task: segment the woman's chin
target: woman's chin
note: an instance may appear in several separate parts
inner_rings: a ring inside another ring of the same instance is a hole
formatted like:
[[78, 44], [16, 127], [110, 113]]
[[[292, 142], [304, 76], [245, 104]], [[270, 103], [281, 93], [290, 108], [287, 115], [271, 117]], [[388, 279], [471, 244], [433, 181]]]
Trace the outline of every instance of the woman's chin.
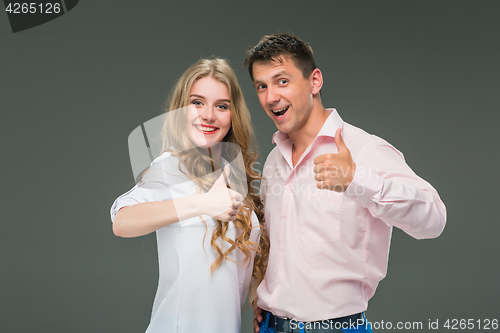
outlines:
[[203, 142], [198, 141], [194, 141], [193, 143], [197, 148], [206, 150], [215, 148], [220, 142], [203, 141]]

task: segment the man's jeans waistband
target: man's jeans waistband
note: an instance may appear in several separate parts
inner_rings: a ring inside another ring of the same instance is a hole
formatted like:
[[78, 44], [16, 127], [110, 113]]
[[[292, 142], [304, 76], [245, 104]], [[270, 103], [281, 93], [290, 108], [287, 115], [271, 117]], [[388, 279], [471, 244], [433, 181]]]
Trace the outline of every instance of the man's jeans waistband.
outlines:
[[364, 325], [366, 320], [363, 313], [356, 314], [339, 318], [320, 320], [322, 321], [308, 322], [302, 322], [292, 319], [276, 317], [270, 312], [263, 310], [262, 314], [263, 318], [263, 323], [268, 327], [273, 329], [274, 331], [282, 333], [317, 333], [338, 332], [342, 332], [341, 329], [348, 331], [356, 329], [360, 325]]

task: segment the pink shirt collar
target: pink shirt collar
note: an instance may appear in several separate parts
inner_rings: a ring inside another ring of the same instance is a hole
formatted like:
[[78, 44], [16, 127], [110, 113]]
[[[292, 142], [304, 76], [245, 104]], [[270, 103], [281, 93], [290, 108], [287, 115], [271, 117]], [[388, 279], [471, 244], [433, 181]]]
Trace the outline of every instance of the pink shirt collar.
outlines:
[[[343, 127], [343, 121], [335, 109], [326, 109], [330, 114], [324, 123], [322, 127], [318, 133], [313, 141], [302, 155], [297, 164], [298, 165], [307, 155], [311, 148], [322, 141], [322, 139], [329, 137], [334, 138], [337, 129]], [[292, 152], [293, 144], [288, 134], [277, 131], [273, 136], [273, 143], [276, 143], [277, 147], [292, 170], [294, 167], [292, 161]]]
[[[337, 129], [343, 127], [343, 121], [336, 110], [336, 109], [332, 108], [330, 109], [326, 109], [330, 114], [329, 116], [318, 133], [315, 140], [319, 137], [325, 136], [334, 137]], [[273, 135], [272, 139], [272, 143], [274, 143], [278, 145], [283, 144], [287, 141], [290, 140], [288, 134], [277, 131]]]

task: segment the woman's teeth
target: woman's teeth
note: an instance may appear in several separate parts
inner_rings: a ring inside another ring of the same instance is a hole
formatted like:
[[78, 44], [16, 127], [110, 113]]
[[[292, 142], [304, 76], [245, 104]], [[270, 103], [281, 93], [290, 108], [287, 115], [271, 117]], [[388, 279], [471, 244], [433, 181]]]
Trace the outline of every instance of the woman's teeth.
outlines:
[[212, 132], [218, 129], [219, 128], [213, 127], [208, 127], [197, 125], [194, 126], [201, 131], [206, 132]]

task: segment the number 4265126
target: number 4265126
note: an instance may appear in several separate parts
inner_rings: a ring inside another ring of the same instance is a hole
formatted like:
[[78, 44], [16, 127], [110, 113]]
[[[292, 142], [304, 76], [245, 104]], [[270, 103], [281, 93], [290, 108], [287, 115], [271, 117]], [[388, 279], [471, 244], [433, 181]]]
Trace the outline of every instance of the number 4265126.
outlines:
[[485, 330], [492, 329], [496, 330], [499, 326], [497, 318], [492, 320], [488, 319], [480, 319], [474, 320], [476, 319], [449, 319], [444, 323], [443, 327], [447, 329], [481, 329]]
[[34, 14], [36, 13], [41, 14], [51, 14], [56, 13], [54, 14], [60, 13], [61, 9], [61, 3], [46, 3], [42, 4], [30, 3], [10, 3], [6, 8], [6, 12], [13, 14], [21, 14], [21, 13], [25, 14], [29, 13]]

